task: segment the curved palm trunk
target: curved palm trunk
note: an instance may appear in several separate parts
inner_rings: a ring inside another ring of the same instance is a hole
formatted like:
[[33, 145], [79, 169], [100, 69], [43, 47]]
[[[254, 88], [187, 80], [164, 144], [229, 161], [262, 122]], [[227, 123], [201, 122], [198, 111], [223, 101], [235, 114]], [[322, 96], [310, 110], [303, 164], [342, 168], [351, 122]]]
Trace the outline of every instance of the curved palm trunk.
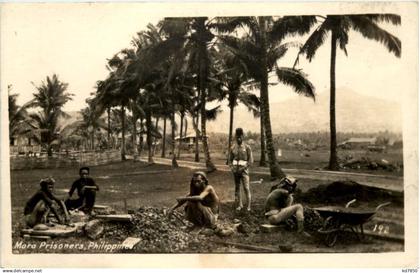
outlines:
[[152, 151], [152, 139], [151, 135], [152, 125], [151, 114], [150, 110], [147, 110], [146, 115], [146, 128], [147, 132], [146, 136], [146, 140], [148, 148], [148, 162], [150, 163], [154, 163]]
[[109, 147], [111, 143], [111, 107], [107, 107], [107, 119], [108, 117], [107, 126], [108, 126], [107, 130], [108, 136], [107, 134], [108, 142], [108, 149], [111, 147]]
[[142, 133], [144, 125], [143, 124], [143, 118], [140, 118], [140, 131], [141, 133], [139, 138], [138, 155], [140, 158], [141, 156], [141, 154], [143, 150], [143, 133]]
[[[193, 124], [195, 131], [196, 135], [195, 140], [195, 162], [200, 162], [200, 157], [199, 140], [200, 136], [198, 128], [199, 120], [199, 113], [197, 109], [196, 116], [197, 117], [193, 117]], [[199, 98], [200, 92], [199, 90], [197, 98], [198, 96]], [[195, 122], [194, 120], [195, 118]]]
[[171, 124], [171, 137], [172, 161], [172, 167], [177, 168], [178, 166], [177, 159], [176, 161], [175, 146], [176, 145], [175, 138], [175, 102], [174, 104], [175, 94], [174, 89], [171, 88], [172, 102]]
[[206, 91], [207, 69], [207, 60], [206, 49], [205, 45], [201, 45], [200, 71], [200, 79], [201, 101], [201, 134], [202, 132], [201, 139], [203, 144], [203, 148], [205, 157], [207, 172], [212, 172], [217, 170], [211, 159], [208, 142], [208, 139], [206, 131], [206, 107], [205, 109], [206, 103]]
[[178, 166], [178, 164], [176, 158], [176, 153], [175, 148], [176, 144], [175, 137], [175, 112], [171, 113], [171, 144], [172, 162], [172, 167], [177, 168]]
[[180, 156], [181, 148], [182, 139], [183, 127], [184, 123], [184, 119], [185, 113], [181, 111], [181, 115], [180, 113], [181, 118], [180, 125], [179, 142], [177, 157], [179, 160]]
[[229, 106], [230, 110], [229, 126], [228, 141], [227, 154], [226, 165], [230, 164], [229, 163], [229, 157], [230, 151], [232, 144], [232, 134], [233, 128], [234, 110], [234, 105], [232, 104]]
[[[156, 117], [155, 126], [155, 128], [158, 132], [158, 127], [159, 117]], [[156, 145], [153, 145], [152, 153], [153, 157], [155, 155]], [[156, 138], [153, 139], [156, 140]]]
[[331, 54], [330, 77], [330, 156], [328, 169], [333, 170], [338, 170], [339, 168], [337, 157], [337, 152], [336, 148], [337, 144], [336, 137], [336, 124], [335, 101], [336, 94], [335, 85], [335, 74], [336, 52], [336, 32], [332, 31], [331, 50]]
[[260, 83], [261, 85], [260, 95], [261, 101], [261, 113], [264, 125], [266, 140], [267, 150], [270, 168], [270, 171], [272, 179], [281, 178], [285, 177], [285, 175], [278, 164], [274, 148], [271, 125], [269, 104], [268, 87], [267, 59], [266, 42], [265, 32], [266, 26], [265, 18], [259, 17], [259, 26], [262, 31], [261, 38], [261, 55], [260, 59], [261, 79]]
[[188, 124], [188, 120], [189, 119], [185, 118], [184, 123], [184, 135], [182, 136], [186, 137], [187, 135]]
[[125, 140], [125, 104], [121, 105], [121, 110], [122, 128], [122, 136], [121, 153], [121, 158], [122, 160], [126, 160]]
[[133, 116], [133, 131], [132, 140], [133, 144], [132, 142], [133, 152], [134, 158], [137, 159], [136, 146], [137, 148], [137, 125], [136, 127], [137, 118], [134, 118]]
[[162, 152], [161, 157], [164, 158], [166, 157], [166, 116], [164, 116], [164, 124], [163, 128], [162, 145]]
[[267, 164], [266, 159], [266, 145], [265, 140], [264, 125], [263, 120], [261, 115], [260, 117], [260, 146], [261, 152], [259, 166], [266, 167]]

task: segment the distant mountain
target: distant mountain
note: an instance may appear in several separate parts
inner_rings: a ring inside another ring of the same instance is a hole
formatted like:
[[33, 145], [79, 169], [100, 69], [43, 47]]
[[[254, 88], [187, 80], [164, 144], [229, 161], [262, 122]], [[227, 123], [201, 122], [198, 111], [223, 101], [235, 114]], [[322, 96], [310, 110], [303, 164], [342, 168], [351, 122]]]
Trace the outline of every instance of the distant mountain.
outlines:
[[[399, 103], [362, 95], [348, 89], [337, 90], [336, 107], [337, 131], [344, 132], [375, 132], [388, 130], [397, 133], [402, 132], [402, 120], [401, 107]], [[323, 92], [317, 96], [315, 102], [311, 99], [301, 96], [286, 100], [282, 102], [270, 104], [271, 125], [273, 133], [290, 132], [300, 132], [329, 131], [329, 92]], [[238, 126], [243, 127], [245, 131], [259, 132], [259, 120], [255, 118], [242, 106], [238, 106], [235, 112], [235, 116], [234, 127]], [[216, 120], [208, 122], [208, 132], [228, 132], [229, 120], [229, 109], [225, 107]]]

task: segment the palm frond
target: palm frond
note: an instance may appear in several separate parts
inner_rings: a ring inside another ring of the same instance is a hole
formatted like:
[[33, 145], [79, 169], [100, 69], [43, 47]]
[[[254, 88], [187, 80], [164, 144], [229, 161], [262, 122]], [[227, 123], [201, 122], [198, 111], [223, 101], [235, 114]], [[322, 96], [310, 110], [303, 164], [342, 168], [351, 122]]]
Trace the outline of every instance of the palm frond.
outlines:
[[311, 82], [307, 79], [307, 75], [300, 70], [295, 69], [291, 68], [281, 67], [276, 68], [276, 73], [280, 82], [284, 83], [284, 84], [292, 87], [296, 93], [315, 99], [315, 88]]
[[373, 21], [373, 22], [378, 23], [382, 22], [391, 23], [395, 25], [400, 25], [401, 23], [401, 16], [394, 14], [365, 14], [362, 16], [364, 16], [368, 18]]
[[226, 34], [231, 33], [240, 27], [250, 27], [252, 23], [251, 17], [217, 17], [215, 18], [216, 22], [215, 23], [211, 23], [210, 22], [209, 27], [213, 28], [220, 33]]
[[269, 31], [268, 35], [268, 39], [273, 43], [283, 40], [285, 37], [298, 34], [301, 35], [305, 34], [310, 31], [311, 27], [314, 26], [317, 21], [316, 16], [286, 16], [274, 21], [271, 31]]
[[330, 27], [331, 23], [328, 17], [309, 37], [303, 46], [300, 52], [305, 54], [307, 58], [311, 61], [313, 57], [314, 57], [317, 50], [325, 41], [327, 37], [328, 33], [331, 29]]
[[220, 109], [221, 107], [220, 105], [218, 106], [208, 110], [206, 108], [206, 119], [209, 120], [216, 120], [217, 116], [222, 110]]
[[350, 15], [348, 16], [351, 21], [353, 29], [361, 33], [363, 37], [370, 39], [375, 40], [381, 43], [391, 52], [395, 54], [395, 56], [400, 57], [401, 55], [401, 41], [396, 37], [390, 33], [385, 30], [381, 28], [373, 21], [368, 17], [361, 15]]

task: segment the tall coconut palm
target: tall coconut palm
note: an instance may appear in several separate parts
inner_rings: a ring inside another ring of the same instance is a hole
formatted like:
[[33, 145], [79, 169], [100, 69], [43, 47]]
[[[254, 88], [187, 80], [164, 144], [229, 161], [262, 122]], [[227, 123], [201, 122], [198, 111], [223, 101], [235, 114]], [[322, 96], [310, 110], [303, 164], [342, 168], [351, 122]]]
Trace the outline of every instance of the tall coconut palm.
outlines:
[[[216, 170], [216, 168], [211, 159], [206, 133], [206, 108], [205, 108], [207, 99], [210, 61], [208, 49], [211, 45], [210, 43], [214, 36], [211, 32], [211, 25], [207, 18], [208, 17], [193, 17], [191, 18], [165, 18], [160, 24], [163, 31], [173, 33], [172, 38], [163, 43], [160, 52], [164, 50], [180, 50], [173, 45], [176, 44], [181, 45], [187, 61], [187, 63], [197, 75], [196, 82], [197, 91], [199, 94], [199, 104], [201, 107], [199, 111], [201, 118], [201, 137], [205, 156], [207, 171], [210, 172]], [[195, 133], [199, 133], [197, 129]]]
[[[228, 105], [230, 112], [228, 139], [228, 144], [227, 151], [229, 151], [232, 144], [232, 136], [234, 116], [235, 107], [237, 106], [239, 102], [243, 103], [247, 108], [251, 110], [259, 107], [260, 103], [258, 97], [245, 89], [245, 85], [249, 79], [246, 66], [236, 55], [222, 44], [220, 44], [217, 56], [218, 62], [221, 67], [217, 77], [220, 81], [222, 92], [220, 99], [227, 97]], [[225, 164], [229, 164], [227, 160]]]
[[325, 17], [323, 21], [310, 36], [302, 48], [301, 52], [305, 54], [307, 58], [311, 61], [314, 57], [317, 50], [326, 40], [328, 34], [331, 33], [330, 79], [330, 156], [328, 168], [332, 170], [338, 170], [337, 152], [336, 148], [337, 144], [336, 135], [336, 113], [335, 109], [336, 99], [336, 83], [335, 79], [336, 61], [336, 50], [338, 45], [347, 56], [347, 51], [346, 47], [349, 41], [349, 31], [353, 30], [361, 33], [363, 37], [382, 43], [386, 48], [396, 56], [400, 58], [401, 52], [401, 41], [395, 36], [378, 26], [378, 23], [385, 22], [389, 22], [395, 25], [401, 24], [401, 19], [399, 15], [389, 14], [362, 14], [360, 15], [329, 15]]
[[301, 70], [278, 66], [278, 60], [286, 54], [289, 48], [296, 45], [296, 43], [284, 43], [284, 39], [290, 35], [303, 34], [309, 31], [316, 21], [315, 16], [286, 16], [281, 18], [265, 17], [247, 17], [219, 18], [216, 28], [223, 33], [230, 33], [239, 27], [244, 27], [245, 33], [243, 37], [239, 38], [231, 36], [221, 36], [222, 41], [234, 50], [235, 54], [246, 64], [249, 74], [258, 84], [260, 89], [261, 111], [261, 118], [264, 126], [267, 150], [271, 174], [272, 178], [281, 178], [285, 176], [277, 161], [273, 141], [270, 116], [268, 86], [268, 77], [269, 73], [274, 72], [281, 83], [291, 86], [296, 93], [314, 98], [314, 87], [307, 79], [305, 74]]
[[37, 92], [33, 94], [35, 98], [32, 105], [34, 107], [40, 108], [40, 111], [30, 114], [31, 122], [32, 126], [40, 133], [38, 136], [38, 141], [47, 149], [48, 156], [52, 156], [52, 143], [59, 138], [59, 132], [60, 130], [58, 122], [59, 118], [69, 116], [61, 109], [68, 101], [72, 99], [73, 94], [66, 92], [68, 85], [67, 83], [61, 82], [56, 74], [51, 77], [47, 76], [46, 81], [44, 81], [38, 86], [34, 85], [37, 90]]

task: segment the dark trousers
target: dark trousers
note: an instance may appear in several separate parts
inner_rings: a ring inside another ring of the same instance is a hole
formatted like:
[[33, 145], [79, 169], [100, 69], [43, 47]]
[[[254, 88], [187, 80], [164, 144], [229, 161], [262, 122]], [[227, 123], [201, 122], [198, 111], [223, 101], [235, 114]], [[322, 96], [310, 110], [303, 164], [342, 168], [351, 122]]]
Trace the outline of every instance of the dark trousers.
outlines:
[[95, 202], [96, 196], [96, 192], [94, 191], [90, 191], [85, 193], [86, 194], [81, 196], [77, 199], [68, 199], [64, 202], [68, 210], [80, 209], [86, 212], [91, 212], [93, 208]]

